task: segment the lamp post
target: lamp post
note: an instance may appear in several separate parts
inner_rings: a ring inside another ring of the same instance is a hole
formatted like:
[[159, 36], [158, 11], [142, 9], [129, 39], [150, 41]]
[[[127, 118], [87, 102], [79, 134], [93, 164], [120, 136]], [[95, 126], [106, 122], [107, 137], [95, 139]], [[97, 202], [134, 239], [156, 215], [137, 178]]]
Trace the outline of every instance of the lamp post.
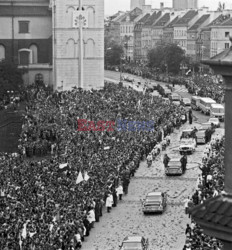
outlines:
[[[232, 45], [230, 48], [215, 56], [209, 60], [204, 60], [201, 62], [209, 66], [213, 69], [216, 74], [220, 74], [224, 79], [225, 85], [225, 144], [224, 163], [225, 169], [224, 192], [217, 196], [213, 198], [207, 200], [201, 204], [195, 207], [191, 211], [192, 217], [203, 229], [206, 234], [215, 237], [220, 240], [221, 240], [224, 246], [223, 250], [232, 250], [232, 225], [231, 221], [232, 213], [232, 156], [231, 152], [232, 146], [232, 79]], [[232, 44], [232, 39], [230, 36], [230, 40]]]

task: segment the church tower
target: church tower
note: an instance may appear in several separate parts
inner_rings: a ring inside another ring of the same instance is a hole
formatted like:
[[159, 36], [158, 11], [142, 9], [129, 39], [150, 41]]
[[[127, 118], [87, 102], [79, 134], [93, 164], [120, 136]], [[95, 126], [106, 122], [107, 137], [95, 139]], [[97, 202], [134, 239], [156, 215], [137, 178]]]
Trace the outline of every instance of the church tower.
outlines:
[[[54, 0], [51, 1], [53, 12], [53, 76], [54, 88], [58, 90], [72, 90], [73, 87], [87, 89], [95, 88], [94, 89], [102, 88], [104, 85], [104, 0]], [[82, 22], [80, 18], [84, 16], [86, 19]], [[77, 14], [78, 11], [83, 13], [83, 15]], [[81, 4], [81, 8], [79, 8], [79, 4]]]
[[141, 9], [144, 9], [142, 8], [144, 4], [145, 6], [145, 0], [131, 0], [131, 3], [130, 10], [132, 10], [137, 7]]

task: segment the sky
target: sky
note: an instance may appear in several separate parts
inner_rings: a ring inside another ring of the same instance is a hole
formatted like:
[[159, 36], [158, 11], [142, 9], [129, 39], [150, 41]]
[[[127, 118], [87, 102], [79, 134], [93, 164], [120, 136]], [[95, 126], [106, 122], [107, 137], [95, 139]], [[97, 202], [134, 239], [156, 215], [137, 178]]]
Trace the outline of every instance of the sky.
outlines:
[[[105, 0], [105, 15], [111, 15], [116, 13], [120, 10], [123, 11], [130, 10], [130, 0]], [[217, 8], [220, 1], [220, 0], [198, 0], [199, 1], [198, 3], [199, 7], [206, 6], [210, 8], [212, 10]], [[146, 4], [152, 4], [152, 7], [155, 8], [159, 8], [160, 4], [160, 2], [164, 2], [164, 6], [167, 7], [172, 7], [172, 0], [146, 0]], [[221, 1], [221, 2], [226, 4], [226, 8], [231, 8], [232, 10], [232, 0], [221, 0]]]

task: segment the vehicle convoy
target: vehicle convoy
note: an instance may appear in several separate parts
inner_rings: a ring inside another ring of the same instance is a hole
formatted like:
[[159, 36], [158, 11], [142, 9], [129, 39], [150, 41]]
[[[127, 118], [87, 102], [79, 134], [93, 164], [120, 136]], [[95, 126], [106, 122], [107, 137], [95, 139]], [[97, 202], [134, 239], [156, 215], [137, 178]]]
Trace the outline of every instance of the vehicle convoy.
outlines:
[[193, 138], [182, 138], [180, 142], [179, 150], [180, 154], [185, 154], [183, 153], [189, 154], [193, 154], [196, 148], [196, 140]]
[[185, 171], [185, 170], [182, 166], [181, 161], [181, 157], [177, 156], [173, 156], [175, 157], [170, 157], [170, 159], [166, 168], [165, 169], [165, 173], [167, 176], [172, 175], [182, 175]]
[[154, 192], [149, 192], [146, 196], [146, 197], [143, 201], [142, 206], [142, 210], [144, 214], [149, 213], [163, 213], [167, 205], [167, 193], [163, 192], [159, 192], [153, 191]]
[[148, 250], [149, 243], [148, 239], [143, 238], [145, 237], [134, 235], [136, 236], [129, 236], [125, 237], [122, 243], [119, 247], [119, 250]]
[[191, 99], [191, 108], [194, 110], [199, 110], [199, 106], [200, 98], [199, 96], [192, 96]]
[[211, 104], [216, 104], [216, 100], [215, 102], [213, 99], [206, 97], [207, 98], [201, 97], [199, 103], [199, 108], [201, 111], [203, 113], [207, 115], [211, 114], [210, 113]]
[[217, 104], [218, 103], [214, 104], [211, 104], [210, 112], [210, 116], [213, 118], [218, 118], [220, 121], [224, 121], [225, 111], [224, 106], [221, 104]]

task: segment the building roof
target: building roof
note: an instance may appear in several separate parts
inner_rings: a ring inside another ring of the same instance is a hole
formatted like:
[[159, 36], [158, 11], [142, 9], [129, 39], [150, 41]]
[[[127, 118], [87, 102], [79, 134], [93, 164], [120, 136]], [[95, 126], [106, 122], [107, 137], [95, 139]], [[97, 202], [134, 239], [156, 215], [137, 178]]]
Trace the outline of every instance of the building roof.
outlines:
[[222, 26], [232, 26], [232, 18], [229, 18], [231, 19], [227, 20], [220, 25]]
[[219, 16], [210, 23], [207, 27], [214, 26], [218, 26], [220, 25], [229, 19], [230, 19], [230, 14], [227, 14], [225, 15], [222, 14]]
[[217, 237], [217, 230], [219, 226], [220, 228], [221, 235], [225, 235], [224, 241], [225, 240], [227, 240], [226, 235], [227, 233], [231, 239], [232, 229], [232, 196], [230, 195], [221, 195], [207, 200], [201, 204], [191, 209], [190, 212], [191, 213], [193, 218], [199, 225], [203, 227], [203, 229], [208, 231], [208, 233], [211, 232], [210, 236], [214, 236]]
[[202, 16], [188, 29], [191, 30], [197, 30], [210, 16], [210, 14], [207, 14]]
[[180, 18], [178, 15], [177, 17], [173, 19], [170, 23], [165, 26], [165, 28], [172, 28], [173, 26]]
[[196, 10], [189, 10], [186, 14], [175, 23], [175, 25], [181, 25], [188, 24], [188, 22], [192, 20], [198, 13]]
[[128, 13], [122, 18], [121, 22], [126, 22], [128, 17], [129, 17], [129, 21], [131, 22], [135, 21], [136, 18], [142, 14], [142, 10], [138, 8], [136, 8], [134, 9]]
[[162, 14], [162, 12], [160, 11], [158, 12], [154, 12], [150, 17], [145, 23], [145, 25], [147, 25], [148, 26], [153, 24]]
[[143, 23], [147, 21], [150, 16], [150, 15], [148, 12], [147, 14], [142, 17], [142, 18], [138, 20], [138, 22]]
[[1, 5], [0, 12], [0, 16], [51, 16], [52, 14], [52, 13], [48, 8], [48, 6], [11, 6], [7, 6]]
[[165, 26], [166, 23], [170, 21], [170, 14], [169, 13], [165, 13], [153, 26], [157, 26], [155, 27], [160, 26], [158, 27], [162, 26]]

